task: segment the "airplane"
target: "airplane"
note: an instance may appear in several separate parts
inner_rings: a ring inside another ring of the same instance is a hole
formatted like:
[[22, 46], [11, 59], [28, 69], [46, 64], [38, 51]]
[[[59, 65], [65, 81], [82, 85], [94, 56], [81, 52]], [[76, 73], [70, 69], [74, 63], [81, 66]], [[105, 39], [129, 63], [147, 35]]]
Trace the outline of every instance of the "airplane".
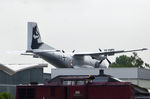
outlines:
[[28, 22], [28, 27], [27, 48], [26, 53], [22, 53], [21, 55], [32, 55], [34, 58], [38, 58], [39, 57], [43, 59], [57, 68], [90, 68], [88, 67], [97, 68], [106, 68], [107, 66], [102, 63], [104, 62], [102, 61], [107, 60], [110, 65], [112, 63], [108, 60], [107, 56], [111, 56], [118, 53], [124, 53], [129, 52], [140, 51], [147, 50], [147, 48], [138, 49], [132, 50], [120, 50], [116, 51], [113, 49], [108, 49], [103, 51], [100, 49], [99, 48], [99, 52], [95, 52], [89, 53], [90, 52], [85, 53], [81, 52], [82, 53], [76, 53], [75, 50], [70, 53], [66, 53], [65, 51], [56, 49], [55, 48], [50, 46], [43, 42], [42, 42], [39, 30], [36, 22]]

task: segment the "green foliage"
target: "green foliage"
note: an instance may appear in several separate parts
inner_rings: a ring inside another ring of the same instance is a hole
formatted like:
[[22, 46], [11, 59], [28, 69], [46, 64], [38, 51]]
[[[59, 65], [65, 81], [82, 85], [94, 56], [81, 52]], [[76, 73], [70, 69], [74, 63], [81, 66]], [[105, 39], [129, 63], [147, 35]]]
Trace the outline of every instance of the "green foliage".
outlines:
[[5, 92], [1, 92], [3, 93], [0, 93], [0, 99], [13, 99], [13, 96], [9, 93]]
[[[122, 55], [116, 58], [116, 61], [112, 63], [109, 67], [133, 67], [146, 68], [150, 68], [150, 65], [146, 63], [144, 64], [144, 62], [137, 54], [137, 53], [134, 52], [133, 55], [132, 55], [129, 57], [125, 55]], [[143, 63], [144, 65], [143, 67]]]

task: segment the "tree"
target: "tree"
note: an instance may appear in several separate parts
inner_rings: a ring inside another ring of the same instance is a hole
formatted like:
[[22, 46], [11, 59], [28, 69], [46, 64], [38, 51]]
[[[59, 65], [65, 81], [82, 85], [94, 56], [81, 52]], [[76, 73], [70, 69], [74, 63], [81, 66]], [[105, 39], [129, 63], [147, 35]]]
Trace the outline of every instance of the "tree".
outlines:
[[[137, 53], [134, 52], [133, 55], [132, 55], [129, 57], [125, 55], [122, 55], [116, 58], [116, 61], [112, 63], [109, 67], [133, 67], [146, 68], [150, 68], [150, 65], [146, 63], [144, 64], [144, 62], [137, 54]], [[143, 67], [143, 63], [144, 65]]]
[[11, 94], [6, 92], [2, 92], [1, 94], [0, 92], [0, 99], [13, 99], [13, 98]]

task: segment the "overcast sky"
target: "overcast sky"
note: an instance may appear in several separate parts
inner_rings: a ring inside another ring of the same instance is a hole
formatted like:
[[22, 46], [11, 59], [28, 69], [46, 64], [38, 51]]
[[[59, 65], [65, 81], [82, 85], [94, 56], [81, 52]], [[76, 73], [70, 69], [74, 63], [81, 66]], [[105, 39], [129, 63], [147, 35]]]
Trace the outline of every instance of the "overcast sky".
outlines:
[[[17, 55], [13, 53], [8, 53], [11, 51], [15, 51], [26, 50], [27, 42], [27, 21], [33, 21], [38, 23], [39, 28], [41, 35], [43, 41], [52, 46], [58, 49], [62, 49], [70, 52], [75, 49], [77, 52], [86, 51], [86, 52], [93, 51], [95, 52], [98, 51], [98, 48], [105, 49], [109, 48], [122, 49], [132, 49], [141, 48], [145, 47], [150, 49], [150, 4], [150, 0], [0, 0], [0, 46], [1, 44], [0, 53], [0, 61], [2, 64], [25, 63], [35, 63], [42, 62], [41, 60], [33, 59], [30, 57]], [[139, 56], [145, 61], [150, 64], [150, 50], [149, 51], [139, 52]], [[115, 57], [119, 55], [109, 58], [113, 61]]]

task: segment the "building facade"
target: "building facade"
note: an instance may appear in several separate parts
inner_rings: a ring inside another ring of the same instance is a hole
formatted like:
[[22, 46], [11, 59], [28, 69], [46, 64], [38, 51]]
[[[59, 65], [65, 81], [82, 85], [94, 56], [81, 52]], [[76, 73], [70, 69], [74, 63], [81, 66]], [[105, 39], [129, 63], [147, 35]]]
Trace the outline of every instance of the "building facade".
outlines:
[[32, 82], [43, 83], [45, 82], [44, 77], [43, 68], [49, 66], [46, 64], [22, 64], [6, 65], [0, 64], [0, 92], [7, 92], [11, 93], [15, 98], [16, 92], [16, 85], [23, 84], [28, 84]]
[[[145, 88], [150, 89], [150, 69], [136, 68], [108, 68], [104, 69], [105, 74], [107, 74], [119, 79], [126, 82], [132, 82], [132, 83]], [[98, 75], [99, 73], [99, 69], [97, 68], [87, 68], [73, 69], [70, 68], [66, 69], [52, 69], [51, 73], [51, 77], [53, 78], [60, 75]]]

